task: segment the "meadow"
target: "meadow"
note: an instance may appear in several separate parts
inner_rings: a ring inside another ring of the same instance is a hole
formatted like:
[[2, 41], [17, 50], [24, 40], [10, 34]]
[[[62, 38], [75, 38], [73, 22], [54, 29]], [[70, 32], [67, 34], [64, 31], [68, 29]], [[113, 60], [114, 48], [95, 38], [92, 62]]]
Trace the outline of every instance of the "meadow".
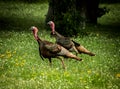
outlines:
[[32, 3], [4, 2], [0, 2], [0, 89], [120, 89], [120, 56], [119, 58], [120, 52], [120, 12], [119, 7], [120, 9], [120, 4], [103, 4], [100, 6], [104, 6], [104, 5], [110, 9], [110, 12], [98, 19], [99, 25], [95, 26], [88, 27], [84, 30], [88, 35], [73, 37], [71, 38], [83, 45], [88, 49], [97, 55], [93, 57], [83, 54], [77, 55], [83, 59], [82, 63], [73, 59], [64, 59], [67, 70], [62, 69], [61, 62], [57, 59], [53, 59], [53, 64], [51, 68], [47, 59], [43, 61], [39, 56], [38, 45], [34, 38], [32, 32], [28, 29], [33, 25], [39, 27], [39, 37], [42, 39], [48, 40], [52, 42], [56, 42], [54, 38], [50, 38], [50, 31], [45, 29], [45, 16], [47, 12], [48, 7], [48, 3]]

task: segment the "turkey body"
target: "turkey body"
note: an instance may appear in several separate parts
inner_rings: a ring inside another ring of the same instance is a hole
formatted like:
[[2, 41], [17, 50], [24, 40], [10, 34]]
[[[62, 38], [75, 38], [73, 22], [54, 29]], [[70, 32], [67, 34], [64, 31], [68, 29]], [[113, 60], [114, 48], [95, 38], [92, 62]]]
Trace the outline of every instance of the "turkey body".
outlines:
[[82, 59], [77, 57], [77, 56], [73, 54], [63, 47], [61, 45], [57, 44], [44, 40], [42, 40], [39, 38], [37, 32], [38, 34], [38, 30], [37, 27], [33, 27], [35, 26], [31, 27], [31, 29], [33, 32], [34, 37], [38, 43], [39, 47], [39, 52], [40, 56], [44, 61], [44, 58], [48, 58], [51, 66], [52, 60], [51, 62], [51, 58], [57, 58], [61, 60], [64, 70], [65, 68], [65, 67], [63, 59], [60, 58], [60, 56], [70, 58], [72, 58], [76, 60], [81, 61]]
[[51, 36], [55, 37], [56, 41], [56, 43], [66, 48], [67, 50], [76, 52], [76, 56], [79, 52], [81, 54], [82, 53], [87, 54], [91, 56], [95, 56], [96, 55], [85, 48], [85, 47], [78, 43], [72, 40], [68, 37], [65, 37], [60, 34], [56, 31], [55, 30], [55, 25], [53, 21], [49, 21], [48, 24], [50, 25], [51, 31]]

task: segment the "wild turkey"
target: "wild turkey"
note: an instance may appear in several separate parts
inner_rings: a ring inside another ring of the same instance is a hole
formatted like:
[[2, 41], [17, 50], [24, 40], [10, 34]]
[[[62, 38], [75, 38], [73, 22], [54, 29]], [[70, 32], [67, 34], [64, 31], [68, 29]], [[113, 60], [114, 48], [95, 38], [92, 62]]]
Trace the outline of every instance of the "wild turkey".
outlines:
[[50, 21], [46, 24], [49, 24], [52, 31], [51, 32], [51, 36], [55, 37], [56, 39], [56, 43], [66, 48], [67, 50], [76, 52], [76, 54], [81, 53], [87, 54], [91, 56], [95, 56], [96, 55], [85, 48], [85, 47], [76, 42], [72, 40], [68, 37], [65, 37], [60, 34], [56, 31], [55, 30], [55, 25], [53, 21]]
[[57, 44], [55, 44], [51, 42], [43, 40], [42, 40], [39, 38], [37, 32], [38, 34], [38, 28], [34, 26], [33, 25], [30, 29], [34, 32], [33, 33], [35, 39], [38, 43], [39, 47], [39, 52], [40, 56], [44, 61], [43, 57], [46, 58], [48, 58], [51, 65], [51, 62], [52, 64], [51, 58], [57, 58], [61, 60], [63, 67], [64, 69], [65, 67], [64, 62], [62, 58], [59, 56], [63, 56], [64, 57], [76, 59], [76, 60], [80, 61], [83, 60], [77, 57], [77, 56], [73, 54], [63, 47]]

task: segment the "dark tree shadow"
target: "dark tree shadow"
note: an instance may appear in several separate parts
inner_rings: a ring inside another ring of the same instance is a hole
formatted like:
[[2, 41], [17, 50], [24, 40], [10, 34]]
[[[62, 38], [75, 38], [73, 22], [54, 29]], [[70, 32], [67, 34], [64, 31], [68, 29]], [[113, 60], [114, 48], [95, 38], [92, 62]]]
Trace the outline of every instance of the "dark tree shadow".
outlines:
[[23, 19], [15, 17], [5, 18], [7, 17], [0, 17], [0, 30], [6, 31], [4, 30], [11, 31], [26, 31], [32, 26], [36, 26], [42, 30], [45, 29], [45, 23], [42, 21], [41, 20], [39, 17], [40, 20], [37, 20], [37, 21], [33, 19], [25, 18]]

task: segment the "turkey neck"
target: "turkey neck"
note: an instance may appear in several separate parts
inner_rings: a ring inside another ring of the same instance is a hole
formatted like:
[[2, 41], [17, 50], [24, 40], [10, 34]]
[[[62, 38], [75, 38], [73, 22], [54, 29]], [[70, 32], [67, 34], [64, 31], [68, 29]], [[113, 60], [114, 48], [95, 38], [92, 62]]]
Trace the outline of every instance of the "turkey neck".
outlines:
[[37, 36], [38, 39], [36, 40], [40, 43], [43, 41]]
[[34, 37], [37, 41], [39, 43], [43, 41], [39, 38], [39, 37], [37, 33], [38, 32], [34, 32]]

